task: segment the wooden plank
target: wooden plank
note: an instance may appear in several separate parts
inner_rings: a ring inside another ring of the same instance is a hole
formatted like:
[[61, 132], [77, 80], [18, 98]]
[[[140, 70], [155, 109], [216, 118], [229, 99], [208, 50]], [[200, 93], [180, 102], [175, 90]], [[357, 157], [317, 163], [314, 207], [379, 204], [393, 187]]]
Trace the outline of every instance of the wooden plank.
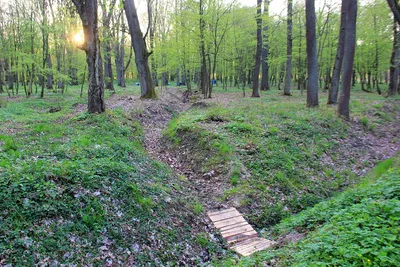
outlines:
[[235, 249], [235, 251], [244, 256], [248, 256], [254, 253], [255, 252], [263, 250], [268, 248], [272, 246], [274, 243], [268, 240], [264, 239], [263, 241], [258, 241], [253, 244], [251, 244], [242, 248], [239, 248]]
[[273, 245], [273, 242], [263, 238], [255, 238], [254, 237], [253, 242], [243, 245], [239, 244], [235, 248], [236, 251], [241, 252], [247, 252], [249, 251], [266, 247], [269, 247]]
[[257, 237], [255, 238], [249, 239], [242, 242], [236, 244], [230, 247], [230, 248], [235, 249], [240, 247], [245, 246], [250, 244], [256, 240], [259, 240], [264, 238]]
[[229, 208], [229, 209], [207, 213], [214, 225], [220, 232], [222, 236], [228, 243], [231, 249], [235, 251], [239, 254], [243, 256], [248, 256], [255, 252], [268, 248], [274, 244], [274, 242], [260, 237], [259, 238], [257, 232], [253, 228], [242, 216], [235, 208]]
[[222, 221], [214, 222], [214, 226], [219, 229], [224, 227], [233, 225], [238, 224], [244, 222], [246, 222], [247, 223], [245, 219], [244, 218], [240, 216], [241, 217], [236, 217], [228, 219]]
[[235, 224], [229, 225], [219, 228], [219, 229], [221, 232], [224, 231], [232, 230], [233, 229], [244, 226], [249, 226], [249, 225], [245, 220], [244, 222], [240, 222]]
[[249, 255], [257, 251], [263, 250], [272, 246], [273, 244], [274, 246], [274, 242], [265, 239], [261, 241], [260, 241], [253, 245], [238, 249], [236, 250], [240, 253]]
[[257, 247], [258, 244], [259, 246], [261, 241], [257, 238], [253, 238], [255, 239], [251, 239], [251, 242], [245, 245], [239, 245], [241, 244], [240, 242], [238, 246], [236, 246], [234, 250], [241, 254], [249, 250], [252, 250]]
[[212, 221], [215, 222], [228, 219], [230, 218], [239, 217], [239, 216], [241, 217], [240, 213], [235, 209], [236, 210], [233, 210], [219, 214], [209, 216]]
[[249, 232], [247, 233], [246, 233], [238, 235], [225, 238], [226, 241], [230, 244], [232, 244], [246, 240], [250, 238], [257, 237], [258, 235], [257, 233], [253, 233]]
[[237, 210], [234, 208], [228, 208], [230, 209], [220, 210], [222, 211], [208, 212], [207, 214], [209, 217], [212, 216], [225, 213], [230, 211]]
[[240, 226], [236, 228], [227, 230], [226, 231], [222, 231], [221, 234], [223, 237], [227, 237], [240, 234], [242, 233], [251, 232], [251, 231], [255, 233], [256, 233], [253, 228], [249, 225], [248, 224], [244, 226]]

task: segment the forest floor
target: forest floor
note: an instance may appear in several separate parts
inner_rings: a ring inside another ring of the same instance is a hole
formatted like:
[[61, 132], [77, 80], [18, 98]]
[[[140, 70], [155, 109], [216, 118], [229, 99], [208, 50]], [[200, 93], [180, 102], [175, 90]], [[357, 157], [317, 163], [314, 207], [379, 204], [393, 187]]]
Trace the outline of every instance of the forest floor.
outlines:
[[[0, 191], [0, 237], [0, 266], [8, 264], [88, 264], [110, 266], [121, 264], [132, 266], [219, 265], [222, 258], [222, 266], [253, 266], [267, 262], [273, 266], [275, 260], [283, 260], [283, 253], [294, 255], [293, 251], [262, 254], [243, 262], [234, 254], [226, 250], [226, 246], [207, 218], [205, 212], [234, 206], [264, 235], [282, 244], [303, 238], [310, 230], [304, 231], [304, 225], [297, 221], [280, 225], [293, 215], [316, 205], [324, 205], [326, 199], [334, 198], [338, 192], [354, 187], [381, 161], [396, 156], [399, 150], [400, 118], [399, 99], [389, 100], [377, 95], [353, 92], [351, 106], [352, 118], [348, 123], [336, 117], [335, 108], [323, 104], [317, 109], [306, 109], [304, 97], [295, 90], [293, 98], [284, 97], [277, 91], [264, 92], [262, 98], [243, 98], [241, 91], [217, 91], [213, 99], [203, 99], [196, 95], [185, 104], [182, 100], [182, 89], [169, 88], [158, 91], [158, 100], [140, 100], [135, 89], [124, 90], [115, 94], [107, 93], [107, 112], [99, 116], [85, 113], [85, 99], [78, 99], [72, 91], [65, 96], [50, 94], [44, 99], [18, 97], [4, 101], [0, 113]], [[336, 207], [332, 208], [323, 214], [334, 214]], [[394, 162], [381, 168], [389, 169]], [[392, 184], [381, 188], [388, 191]], [[375, 180], [385, 172], [374, 175]]]
[[[108, 99], [108, 107], [112, 109], [117, 108], [123, 108], [125, 112], [132, 114], [142, 123], [144, 132], [144, 147], [153, 159], [163, 162], [172, 168], [176, 174], [186, 177], [189, 181], [185, 186], [190, 188], [207, 208], [211, 210], [226, 208], [231, 205], [238, 206], [237, 199], [233, 198], [223, 201], [219, 200], [231, 186], [227, 173], [217, 174], [212, 170], [205, 172], [194, 164], [196, 152], [193, 144], [176, 145], [171, 142], [165, 133], [172, 119], [178, 117], [189, 109], [199, 109], [204, 110], [217, 107], [227, 109], [231, 104], [235, 106], [244, 100], [242, 92], [230, 93], [219, 92], [213, 99], [203, 99], [201, 95], [194, 96], [190, 102], [184, 102], [182, 91], [176, 88], [169, 88], [158, 92], [158, 99], [152, 100], [142, 100], [137, 96], [132, 95], [128, 97], [115, 95]], [[328, 168], [334, 169], [338, 172], [349, 170], [357, 176], [363, 176], [380, 161], [393, 157], [400, 149], [399, 135], [400, 131], [400, 113], [398, 107], [399, 102], [388, 102], [376, 101], [371, 103], [373, 107], [364, 111], [361, 105], [370, 99], [358, 99], [353, 102], [356, 109], [356, 114], [352, 116], [350, 121], [346, 122], [346, 138], [341, 137], [332, 151], [328, 151], [318, 158], [321, 164]], [[223, 128], [227, 123], [216, 113], [217, 118], [201, 123], [208, 131], [213, 131], [217, 128]], [[278, 97], [280, 101], [295, 103], [301, 102], [298, 96], [293, 99], [287, 99], [279, 94], [272, 97]], [[252, 175], [242, 167], [241, 171], [245, 175]], [[340, 155], [342, 157], [333, 159], [331, 155]], [[329, 112], [334, 112], [335, 106], [331, 106]], [[322, 97], [326, 96], [322, 92]]]

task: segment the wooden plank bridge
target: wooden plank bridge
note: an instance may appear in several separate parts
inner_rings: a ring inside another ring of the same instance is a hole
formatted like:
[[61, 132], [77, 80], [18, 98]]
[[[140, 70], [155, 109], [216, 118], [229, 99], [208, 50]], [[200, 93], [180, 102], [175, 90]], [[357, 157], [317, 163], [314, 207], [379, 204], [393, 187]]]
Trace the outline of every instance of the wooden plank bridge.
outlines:
[[249, 256], [255, 252], [263, 250], [268, 248], [275, 244], [275, 242], [259, 237], [257, 233], [253, 228], [234, 207], [228, 209], [215, 212], [208, 212], [207, 214], [213, 223], [215, 227], [219, 230], [222, 236], [226, 241], [229, 245], [230, 249], [234, 250], [239, 254], [243, 256]]

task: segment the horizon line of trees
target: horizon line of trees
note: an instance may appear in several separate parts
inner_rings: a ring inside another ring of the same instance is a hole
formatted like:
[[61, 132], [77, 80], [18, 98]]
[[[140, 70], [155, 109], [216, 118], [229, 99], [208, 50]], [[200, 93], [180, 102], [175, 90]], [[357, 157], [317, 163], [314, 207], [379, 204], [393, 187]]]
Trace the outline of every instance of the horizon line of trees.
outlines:
[[[260, 91], [268, 90], [273, 86], [289, 96], [295, 85], [301, 92], [307, 89], [307, 107], [319, 106], [318, 93], [320, 89], [329, 91], [328, 104], [335, 104], [350, 96], [350, 88], [358, 81], [364, 91], [382, 93], [385, 84], [388, 96], [397, 95], [400, 57], [399, 24], [400, 14], [397, 0], [372, 0], [361, 6], [355, 1], [345, 1], [339, 6], [326, 2], [319, 10], [315, 10], [314, 0], [287, 1], [287, 13], [285, 17], [269, 14], [270, 0], [256, 0], [255, 7], [243, 7], [234, 0], [228, 2], [220, 0], [146, 0], [147, 16], [139, 17], [133, 0], [91, 0], [83, 1], [41, 0], [9, 1], [6, 10], [0, 10], [0, 93], [19, 94], [22, 89], [27, 97], [35, 93], [43, 97], [46, 89], [64, 92], [68, 84], [75, 85], [82, 83], [86, 72], [89, 83], [89, 112], [104, 112], [104, 89], [114, 90], [114, 79], [120, 87], [126, 86], [126, 78], [140, 80], [143, 98], [156, 97], [154, 86], [166, 86], [172, 81], [178, 85], [187, 85], [187, 96], [193, 93], [192, 84], [195, 83], [205, 98], [211, 98], [215, 84], [221, 84], [226, 91], [228, 87], [252, 88], [252, 97], [260, 97]], [[83, 44], [74, 43], [74, 37], [83, 27], [85, 40]], [[339, 112], [343, 117], [348, 117], [348, 112]], [[79, 52], [78, 45], [86, 54]]]

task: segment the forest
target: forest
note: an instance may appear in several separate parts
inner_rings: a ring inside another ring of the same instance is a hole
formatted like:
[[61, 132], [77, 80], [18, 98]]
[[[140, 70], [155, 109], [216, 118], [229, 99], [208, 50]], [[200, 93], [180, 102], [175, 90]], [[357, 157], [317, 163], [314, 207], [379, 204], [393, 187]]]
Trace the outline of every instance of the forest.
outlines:
[[0, 266], [368, 266], [400, 266], [400, 31], [400, 5], [397, 0], [103, 0], [0, 0]]

